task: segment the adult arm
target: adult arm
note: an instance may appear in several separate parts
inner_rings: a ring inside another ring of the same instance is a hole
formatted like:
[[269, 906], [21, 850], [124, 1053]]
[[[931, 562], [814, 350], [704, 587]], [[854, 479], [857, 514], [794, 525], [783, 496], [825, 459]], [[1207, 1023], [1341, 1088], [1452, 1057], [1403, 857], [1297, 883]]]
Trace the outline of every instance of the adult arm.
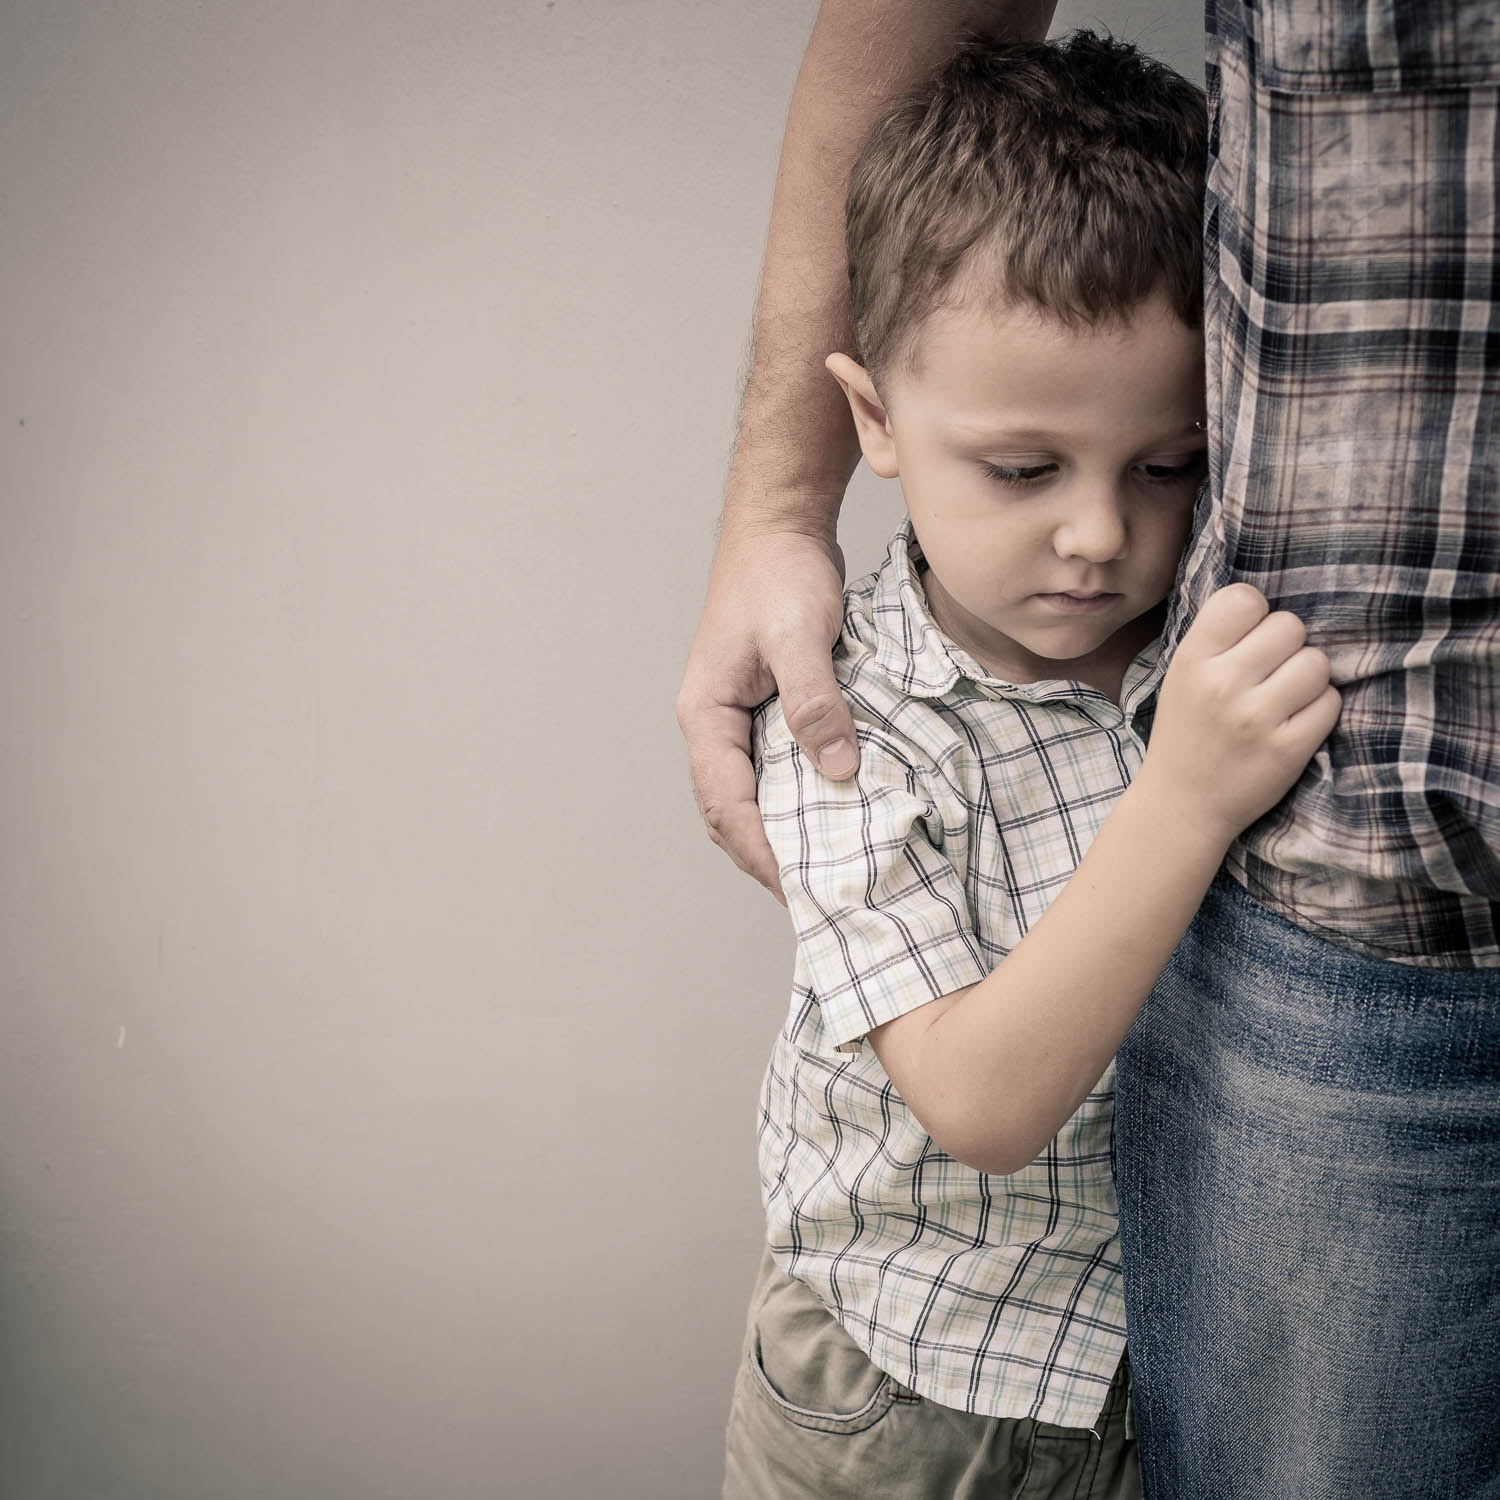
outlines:
[[1270, 614], [1259, 591], [1238, 583], [1211, 597], [1173, 656], [1145, 760], [1061, 893], [1031, 930], [984, 980], [925, 1004], [869, 1032], [869, 1040], [904, 1101], [943, 1150], [980, 1170], [1002, 1174], [1019, 1170], [1033, 1160], [1096, 1085], [1206, 892], [1233, 837], [1281, 798], [1331, 729], [1340, 709], [1324, 653], [1305, 645], [1305, 630], [1293, 614]]
[[830, 652], [842, 622], [843, 559], [835, 537], [838, 511], [859, 453], [846, 402], [822, 363], [832, 350], [852, 351], [843, 242], [843, 206], [848, 173], [864, 137], [881, 109], [930, 71], [971, 28], [1002, 29], [1018, 37], [1044, 38], [1056, 0], [823, 0], [791, 99], [777, 175], [739, 431], [704, 609], [676, 703], [698, 802], [711, 838], [780, 899], [776, 865], [756, 808], [754, 774], [748, 757], [750, 712], [778, 691], [790, 731], [824, 774], [837, 779], [855, 774], [859, 757], [852, 722], [833, 675]]

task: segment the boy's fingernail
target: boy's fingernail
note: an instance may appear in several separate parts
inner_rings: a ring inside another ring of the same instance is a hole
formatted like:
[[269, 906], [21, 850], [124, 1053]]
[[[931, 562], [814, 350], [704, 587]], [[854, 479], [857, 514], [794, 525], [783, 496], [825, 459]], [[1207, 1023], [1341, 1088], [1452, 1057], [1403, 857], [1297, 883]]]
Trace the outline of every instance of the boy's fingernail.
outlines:
[[834, 777], [844, 776], [852, 772], [857, 764], [857, 757], [853, 745], [847, 740], [838, 740], [824, 747], [819, 757], [819, 768], [824, 774]]

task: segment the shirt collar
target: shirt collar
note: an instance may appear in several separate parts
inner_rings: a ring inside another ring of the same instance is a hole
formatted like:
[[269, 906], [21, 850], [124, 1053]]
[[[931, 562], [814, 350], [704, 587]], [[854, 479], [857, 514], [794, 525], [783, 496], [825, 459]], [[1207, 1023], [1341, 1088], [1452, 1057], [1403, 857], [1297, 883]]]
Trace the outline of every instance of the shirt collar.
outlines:
[[[1035, 700], [1062, 698], [1076, 699], [1087, 690], [1071, 679], [1053, 679], [1018, 685], [992, 676], [975, 658], [945, 636], [931, 616], [920, 575], [924, 560], [908, 516], [895, 534], [874, 588], [873, 610], [877, 628], [876, 659], [882, 671], [910, 697], [936, 698], [948, 694], [964, 678], [1004, 696]], [[1126, 672], [1122, 700], [1127, 709], [1134, 708], [1158, 685], [1163, 670], [1159, 638], [1140, 651]]]

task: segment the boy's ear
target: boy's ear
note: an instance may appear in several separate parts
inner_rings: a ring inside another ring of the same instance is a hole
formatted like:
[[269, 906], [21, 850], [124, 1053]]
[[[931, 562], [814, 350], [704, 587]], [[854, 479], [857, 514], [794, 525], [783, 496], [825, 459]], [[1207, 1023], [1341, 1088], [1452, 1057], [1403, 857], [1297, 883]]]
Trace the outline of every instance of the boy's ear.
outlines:
[[899, 468], [888, 413], [867, 371], [846, 354], [833, 352], [825, 361], [825, 366], [838, 382], [848, 399], [863, 454], [872, 471], [882, 478], [898, 478]]

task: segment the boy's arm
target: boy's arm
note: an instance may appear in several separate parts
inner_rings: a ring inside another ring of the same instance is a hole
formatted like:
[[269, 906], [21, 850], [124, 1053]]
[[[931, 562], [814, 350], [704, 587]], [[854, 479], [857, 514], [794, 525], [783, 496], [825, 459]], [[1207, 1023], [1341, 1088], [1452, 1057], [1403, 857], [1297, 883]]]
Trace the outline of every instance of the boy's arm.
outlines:
[[846, 402], [822, 364], [831, 351], [852, 349], [843, 236], [843, 204], [849, 168], [879, 110], [926, 74], [970, 28], [1002, 28], [1018, 37], [1045, 37], [1056, 0], [823, 0], [793, 93], [778, 170], [739, 433], [703, 615], [686, 666], [677, 704], [696, 793], [711, 838], [773, 892], [780, 892], [776, 864], [762, 829], [747, 752], [749, 711], [779, 689], [791, 731], [826, 776], [851, 776], [859, 763], [852, 722], [835, 683], [828, 654], [840, 628], [843, 560], [836, 541], [837, 510], [859, 454]]
[[1204, 896], [1234, 836], [1288, 791], [1337, 718], [1339, 701], [1324, 654], [1304, 645], [1305, 633], [1295, 615], [1268, 614], [1264, 598], [1249, 585], [1233, 585], [1212, 596], [1181, 643], [1164, 681], [1151, 743], [1136, 779], [1123, 794], [1064, 889], [1041, 919], [987, 978], [878, 1027], [868, 1037], [904, 1101], [944, 1151], [979, 1170], [1000, 1174], [1017, 1171], [1034, 1160], [1097, 1083]]

